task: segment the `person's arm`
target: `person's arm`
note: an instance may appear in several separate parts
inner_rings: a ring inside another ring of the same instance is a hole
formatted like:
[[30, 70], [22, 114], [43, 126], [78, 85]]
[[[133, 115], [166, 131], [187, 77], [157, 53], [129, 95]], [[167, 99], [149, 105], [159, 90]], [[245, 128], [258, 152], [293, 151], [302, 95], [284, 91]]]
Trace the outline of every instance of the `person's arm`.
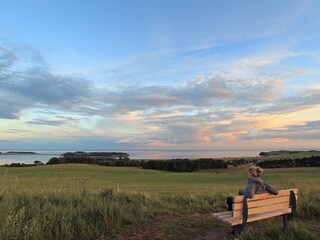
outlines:
[[266, 183], [264, 183], [266, 188], [266, 191], [274, 195], [278, 195], [278, 190], [276, 189], [270, 185]]
[[251, 199], [252, 197], [253, 199], [256, 189], [256, 185], [254, 183], [250, 183], [247, 188], [248, 189], [243, 189], [239, 190], [238, 196], [239, 195], [243, 195]]

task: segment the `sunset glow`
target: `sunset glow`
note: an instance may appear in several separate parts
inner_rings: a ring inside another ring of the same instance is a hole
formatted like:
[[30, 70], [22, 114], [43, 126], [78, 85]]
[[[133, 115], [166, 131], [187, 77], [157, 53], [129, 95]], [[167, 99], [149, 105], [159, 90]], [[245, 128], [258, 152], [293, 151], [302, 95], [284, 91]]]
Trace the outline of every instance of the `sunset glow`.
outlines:
[[320, 1], [193, 1], [44, 1], [28, 0], [19, 2], [2, 0], [0, 13], [0, 149], [83, 149], [87, 150], [140, 149], [319, 149], [320, 139], [320, 26]]

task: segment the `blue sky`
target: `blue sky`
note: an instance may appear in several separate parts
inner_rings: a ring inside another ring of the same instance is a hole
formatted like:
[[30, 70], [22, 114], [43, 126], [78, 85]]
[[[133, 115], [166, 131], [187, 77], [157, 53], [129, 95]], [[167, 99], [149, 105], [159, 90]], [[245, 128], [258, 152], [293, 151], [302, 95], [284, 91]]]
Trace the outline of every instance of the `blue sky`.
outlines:
[[0, 15], [0, 148], [87, 149], [258, 149], [294, 148], [305, 149], [319, 148], [320, 124], [320, 84], [319, 80], [320, 48], [320, 2], [311, 0], [303, 1], [167, 1], [163, 0], [143, 1], [66, 1], [29, 0], [25, 1], [1, 1]]

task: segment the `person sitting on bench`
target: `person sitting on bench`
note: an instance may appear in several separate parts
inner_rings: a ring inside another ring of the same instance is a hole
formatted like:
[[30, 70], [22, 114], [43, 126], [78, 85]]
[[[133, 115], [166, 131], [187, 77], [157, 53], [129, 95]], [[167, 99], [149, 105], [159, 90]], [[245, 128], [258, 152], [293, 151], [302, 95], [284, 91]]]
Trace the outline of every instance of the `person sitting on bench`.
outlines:
[[260, 177], [263, 172], [263, 168], [256, 166], [250, 166], [248, 170], [248, 185], [246, 189], [240, 189], [238, 195], [243, 195], [249, 198], [253, 198], [255, 194], [258, 194], [266, 192], [270, 193], [274, 195], [278, 195], [278, 190], [263, 181]]

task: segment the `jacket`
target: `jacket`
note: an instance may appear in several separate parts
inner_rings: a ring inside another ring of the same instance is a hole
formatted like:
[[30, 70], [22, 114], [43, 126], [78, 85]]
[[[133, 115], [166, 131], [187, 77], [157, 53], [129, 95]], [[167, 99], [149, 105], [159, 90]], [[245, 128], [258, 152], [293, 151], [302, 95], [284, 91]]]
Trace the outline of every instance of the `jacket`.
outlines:
[[258, 178], [249, 178], [248, 181], [248, 185], [246, 189], [243, 189], [239, 190], [239, 195], [243, 195], [251, 199], [252, 198], [253, 198], [255, 194], [259, 194], [261, 193], [268, 192], [274, 195], [276, 195], [278, 194], [278, 190], [277, 190], [270, 185], [262, 181], [262, 179]]

